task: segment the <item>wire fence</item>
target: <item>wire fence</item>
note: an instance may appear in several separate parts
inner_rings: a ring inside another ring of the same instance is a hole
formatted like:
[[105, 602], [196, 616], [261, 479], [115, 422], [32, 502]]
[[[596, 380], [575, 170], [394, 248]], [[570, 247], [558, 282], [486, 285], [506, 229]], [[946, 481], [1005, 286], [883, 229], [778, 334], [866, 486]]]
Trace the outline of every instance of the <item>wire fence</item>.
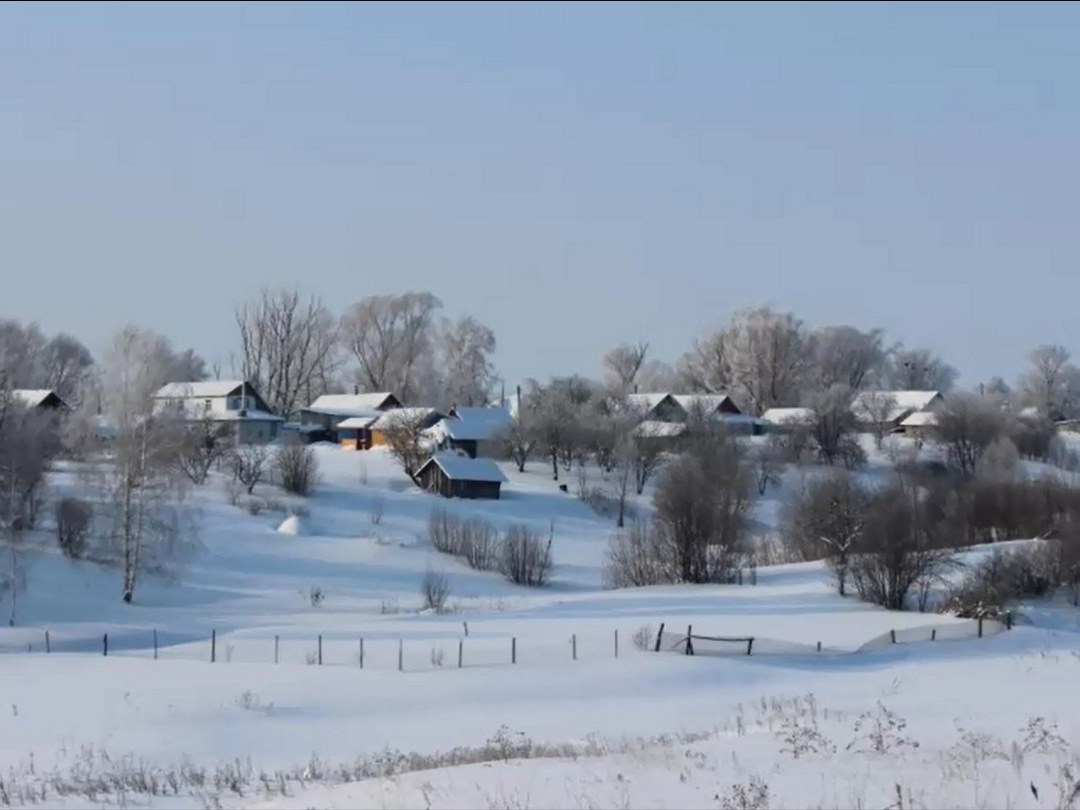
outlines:
[[879, 650], [897, 644], [956, 641], [985, 638], [1012, 629], [1012, 614], [1007, 614], [1004, 621], [983, 618], [971, 619], [953, 623], [890, 630], [865, 642], [853, 650], [826, 646], [819, 641], [811, 644], [751, 636], [719, 636], [695, 634], [690, 625], [685, 636], [670, 636], [666, 642], [664, 638], [665, 624], [660, 626], [654, 650], [658, 652], [670, 652], [687, 655], [723, 656], [785, 655], [827, 654], [832, 655], [849, 655]]
[[24, 628], [0, 631], [0, 654], [72, 654], [173, 661], [350, 667], [361, 670], [415, 672], [441, 669], [546, 664], [560, 660], [572, 661], [610, 659], [646, 652], [664, 652], [698, 656], [745, 656], [848, 655], [869, 652], [898, 644], [957, 641], [987, 637], [1012, 629], [1011, 615], [1003, 621], [981, 619], [892, 630], [851, 649], [753, 636], [696, 634], [689, 625], [685, 635], [669, 633], [662, 622], [654, 636], [649, 626], [630, 633], [618, 630], [574, 633], [563, 639], [550, 635], [528, 638], [502, 634], [470, 633], [466, 623], [460, 635], [396, 637], [383, 634], [349, 636], [340, 632], [307, 636], [268, 634], [187, 634], [143, 628], [115, 628], [98, 636]]

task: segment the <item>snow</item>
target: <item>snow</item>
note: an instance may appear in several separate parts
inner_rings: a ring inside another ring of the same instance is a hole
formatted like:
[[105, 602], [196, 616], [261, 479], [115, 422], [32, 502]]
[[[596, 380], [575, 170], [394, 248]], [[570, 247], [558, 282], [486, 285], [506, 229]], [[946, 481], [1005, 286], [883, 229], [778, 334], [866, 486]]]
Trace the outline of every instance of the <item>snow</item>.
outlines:
[[695, 408], [701, 408], [706, 412], [713, 412], [717, 410], [726, 403], [735, 404], [729, 395], [725, 394], [693, 394], [691, 395], [672, 395], [676, 402], [689, 412]]
[[495, 462], [486, 458], [472, 458], [452, 452], [445, 451], [434, 454], [430, 460], [423, 465], [417, 473], [418, 476], [428, 464], [435, 464], [443, 471], [450, 480], [504, 483], [508, 480]]
[[937, 414], [932, 411], [917, 411], [906, 418], [900, 424], [901, 427], [931, 427], [937, 425]]
[[305, 528], [300, 516], [294, 514], [289, 516], [278, 526], [277, 530], [279, 533], [294, 536], [300, 536], [306, 534]]
[[15, 389], [11, 391], [13, 397], [21, 402], [28, 407], [36, 407], [41, 405], [49, 396], [55, 393], [50, 389]]
[[686, 423], [666, 422], [654, 420], [645, 420], [640, 423], [634, 428], [633, 433], [635, 436], [651, 438], [670, 438], [682, 435], [686, 430]]
[[414, 420], [421, 421], [429, 418], [437, 413], [434, 409], [426, 407], [406, 407], [383, 412], [370, 427], [375, 430], [387, 430], [400, 423]]
[[766, 410], [760, 419], [767, 424], [777, 425], [807, 423], [812, 421], [813, 415], [812, 409], [803, 407], [779, 407]]
[[[755, 584], [658, 587], [604, 590], [604, 555], [615, 526], [571, 493], [560, 492], [549, 464], [533, 459], [522, 473], [513, 464], [487, 462], [506, 481], [500, 501], [445, 501], [414, 486], [384, 447], [360, 453], [315, 443], [322, 478], [312, 498], [296, 500], [263, 483], [253, 495], [267, 504], [259, 515], [229, 504], [221, 474], [191, 492], [200, 517], [199, 543], [173, 578], [144, 578], [131, 605], [121, 602], [118, 570], [58, 554], [49, 525], [27, 538], [39, 547], [27, 557], [29, 589], [20, 599], [18, 626], [0, 629], [0, 671], [5, 707], [0, 714], [0, 767], [6, 786], [80, 768], [91, 750], [164, 768], [249, 761], [256, 772], [350, 763], [391, 749], [429, 754], [522, 733], [538, 744], [591, 753], [519, 757], [344, 783], [325, 776], [290, 782], [287, 797], [254, 784], [210, 796], [124, 797], [128, 806], [300, 807], [718, 807], [732, 784], [759, 777], [769, 784], [769, 807], [890, 806], [900, 784], [906, 807], [1053, 807], [1067, 754], [1035, 750], [1019, 758], [1008, 753], [1034, 715], [1051, 719], [1068, 745], [1080, 744], [1080, 712], [1073, 697], [1080, 668], [1077, 610], [1049, 602], [1023, 606], [1017, 629], [975, 637], [974, 623], [945, 615], [887, 611], [836, 594], [821, 563], [761, 566]], [[551, 538], [555, 564], [549, 587], [530, 590], [433, 551], [425, 529], [435, 507], [504, 527], [522, 521]], [[906, 722], [903, 734], [920, 744], [883, 754], [865, 751], [855, 722], [879, 702]], [[784, 754], [785, 727], [808, 720], [807, 695], [813, 695], [815, 722], [836, 753]], [[754, 521], [767, 533], [805, 473], [789, 468], [758, 503]], [[429, 570], [444, 572], [451, 587], [446, 613], [424, 610], [419, 586]], [[693, 657], [669, 652], [691, 627], [694, 635], [755, 639], [753, 656], [737, 645], [701, 644]], [[85, 467], [63, 463], [51, 479], [56, 496], [78, 492]], [[887, 457], [867, 436], [867, 480], [888, 474]], [[77, 795], [45, 801], [45, 806], [99, 806], [108, 802]], [[979, 734], [1003, 752], [974, 761], [968, 753]], [[648, 516], [651, 485], [629, 505]], [[588, 467], [588, 485], [604, 485], [600, 471]], [[663, 654], [650, 652], [663, 623]], [[1028, 783], [1037, 784], [1046, 803], [1034, 800]], [[449, 466], [469, 460], [440, 455]]]
[[446, 436], [452, 439], [462, 441], [482, 441], [492, 439], [508, 428], [512, 421], [509, 410], [499, 407], [484, 408], [476, 407], [461, 407], [452, 409], [451, 415], [441, 420], [432, 428], [432, 432], [441, 437]]
[[337, 429], [363, 429], [371, 427], [379, 418], [379, 415], [371, 415], [367, 416], [355, 416], [347, 418], [338, 423]]
[[155, 398], [162, 399], [215, 398], [226, 397], [246, 383], [242, 380], [207, 380], [192, 382], [172, 382], [165, 385], [156, 392]]
[[312, 412], [334, 416], [368, 416], [375, 415], [387, 404], [387, 400], [394, 396], [389, 392], [379, 392], [377, 393], [351, 394], [325, 394], [320, 396], [304, 410]]

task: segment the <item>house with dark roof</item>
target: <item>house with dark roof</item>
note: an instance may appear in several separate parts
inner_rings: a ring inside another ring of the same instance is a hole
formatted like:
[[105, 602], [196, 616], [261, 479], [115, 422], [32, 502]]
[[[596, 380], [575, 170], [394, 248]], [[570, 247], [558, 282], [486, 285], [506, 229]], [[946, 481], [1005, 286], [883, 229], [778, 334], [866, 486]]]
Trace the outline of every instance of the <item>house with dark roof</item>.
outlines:
[[472, 458], [449, 451], [443, 451], [437, 453], [421, 466], [415, 477], [419, 485], [428, 492], [450, 498], [485, 499], [500, 499], [501, 485], [508, 480], [492, 460], [484, 458]]
[[71, 411], [70, 406], [54, 391], [50, 389], [15, 389], [10, 392], [13, 400], [31, 408], [54, 411]]

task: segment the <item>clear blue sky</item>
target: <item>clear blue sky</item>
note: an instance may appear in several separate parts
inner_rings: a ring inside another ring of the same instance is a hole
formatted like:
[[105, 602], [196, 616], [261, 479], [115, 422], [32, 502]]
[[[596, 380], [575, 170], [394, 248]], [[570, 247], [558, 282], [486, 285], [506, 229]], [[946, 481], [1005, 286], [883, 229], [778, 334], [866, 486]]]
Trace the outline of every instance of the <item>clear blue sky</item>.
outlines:
[[443, 299], [450, 313], [473, 313], [498, 333], [498, 364], [508, 378], [595, 371], [602, 348], [623, 340], [649, 340], [659, 358], [672, 359], [699, 333], [743, 306], [765, 304], [794, 310], [809, 322], [881, 326], [895, 339], [936, 348], [972, 382], [994, 373], [1016, 374], [1030, 346], [1059, 341], [1079, 353], [1077, 240], [1080, 233], [1080, 6], [1013, 5], [283, 5], [0, 5], [0, 313], [76, 333], [95, 350], [125, 321], [152, 326], [213, 359], [225, 360], [236, 341], [231, 309], [265, 285], [300, 284], [338, 309], [366, 294], [428, 288]]

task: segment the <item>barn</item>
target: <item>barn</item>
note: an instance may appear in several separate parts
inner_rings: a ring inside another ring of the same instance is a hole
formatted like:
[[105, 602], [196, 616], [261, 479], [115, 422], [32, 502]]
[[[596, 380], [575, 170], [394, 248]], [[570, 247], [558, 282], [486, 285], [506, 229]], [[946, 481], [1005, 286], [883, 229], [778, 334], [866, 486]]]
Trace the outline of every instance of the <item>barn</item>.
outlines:
[[473, 499], [499, 499], [501, 494], [501, 484], [507, 480], [497, 465], [488, 458], [471, 458], [452, 452], [440, 452], [431, 457], [417, 472], [416, 479], [420, 486], [427, 491], [445, 497], [453, 497]]

